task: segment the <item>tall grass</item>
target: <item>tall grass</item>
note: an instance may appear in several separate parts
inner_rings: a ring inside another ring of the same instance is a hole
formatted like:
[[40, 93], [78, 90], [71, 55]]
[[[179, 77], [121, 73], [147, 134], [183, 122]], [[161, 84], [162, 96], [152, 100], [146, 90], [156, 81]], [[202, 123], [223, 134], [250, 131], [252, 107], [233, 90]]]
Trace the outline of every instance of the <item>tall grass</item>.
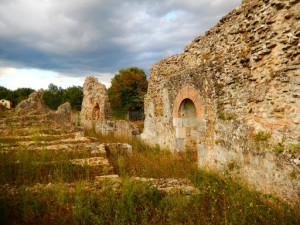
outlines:
[[[198, 169], [196, 164], [188, 154], [174, 155], [166, 150], [161, 150], [159, 146], [151, 147], [134, 138], [97, 135], [91, 134], [100, 142], [127, 142], [133, 146], [133, 154], [118, 155], [118, 150], [110, 149], [110, 161], [122, 179], [103, 181], [91, 178], [88, 168], [76, 167], [68, 163], [69, 156], [64, 154], [52, 156], [49, 152], [45, 151], [35, 154], [26, 149], [21, 149], [15, 154], [0, 154], [0, 184], [0, 224], [294, 224], [299, 224], [300, 220], [298, 214], [284, 203], [275, 198], [251, 191], [246, 187], [237, 183], [226, 177], [220, 177], [216, 174]], [[130, 178], [134, 176], [138, 176], [158, 178], [189, 178], [199, 192], [187, 196], [176, 192], [171, 194], [162, 193], [150, 183], [146, 183]], [[46, 168], [45, 180], [41, 179], [43, 175], [41, 168]]]
[[91, 178], [93, 173], [88, 166], [73, 165], [70, 160], [74, 157], [78, 158], [79, 157], [85, 158], [88, 157], [88, 153], [84, 151], [76, 154], [78, 156], [74, 156], [75, 152], [53, 152], [43, 149], [40, 151], [35, 151], [29, 150], [25, 147], [21, 147], [16, 151], [8, 151], [0, 153], [0, 184], [10, 184], [19, 186], [22, 185], [31, 185], [37, 183], [44, 183], [61, 181], [70, 182], [83, 179], [84, 180]]
[[17, 194], [11, 195], [1, 192], [1, 199], [0, 214], [2, 221], [8, 224], [103, 224], [299, 224], [299, 219], [289, 211], [283, 212], [266, 204], [255, 195], [248, 192], [244, 193], [240, 190], [224, 185], [228, 190], [221, 188], [218, 183], [210, 185], [206, 189], [202, 189], [201, 193], [187, 197], [177, 193], [171, 194], [164, 194], [160, 192], [154, 187], [149, 184], [125, 178], [116, 192], [110, 185], [100, 191], [93, 191], [89, 185], [78, 182], [72, 187], [62, 184], [53, 185], [53, 187], [36, 191], [28, 190], [21, 188]]

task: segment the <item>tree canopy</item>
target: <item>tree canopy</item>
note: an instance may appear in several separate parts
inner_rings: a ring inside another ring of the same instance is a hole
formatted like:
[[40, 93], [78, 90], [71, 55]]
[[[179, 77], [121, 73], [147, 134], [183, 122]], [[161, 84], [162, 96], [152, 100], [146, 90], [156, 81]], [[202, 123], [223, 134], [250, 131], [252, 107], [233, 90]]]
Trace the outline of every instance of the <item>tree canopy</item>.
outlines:
[[68, 101], [71, 105], [73, 109], [80, 110], [81, 110], [81, 106], [83, 97], [83, 88], [79, 86], [73, 86], [66, 89], [63, 89], [53, 84], [48, 85], [48, 89], [44, 91], [43, 96], [43, 100], [46, 105], [50, 108], [55, 110], [56, 109], [62, 104]]
[[4, 87], [0, 86], [0, 99], [5, 99], [10, 100], [13, 104], [14, 107], [20, 102], [25, 99], [27, 99], [30, 94], [34, 92], [34, 90], [30, 88], [19, 88], [13, 91]]
[[81, 110], [81, 108], [83, 97], [83, 88], [80, 86], [73, 86], [64, 90], [64, 94], [63, 94], [65, 102], [67, 101], [70, 102], [71, 105], [73, 109], [75, 109], [79, 111]]
[[144, 106], [144, 97], [147, 91], [148, 84], [145, 72], [141, 69], [136, 67], [130, 67], [125, 69], [121, 69], [118, 74], [115, 74], [111, 81], [111, 86], [108, 90], [108, 94], [111, 105], [113, 112], [123, 113], [127, 111], [139, 110], [143, 110]]
[[[72, 108], [80, 111], [83, 97], [83, 88], [80, 86], [73, 86], [66, 89], [63, 89], [53, 84], [50, 84], [47, 89], [43, 91], [43, 100], [46, 105], [50, 108], [55, 110], [62, 104], [68, 101], [71, 104]], [[13, 104], [14, 107], [23, 100], [29, 98], [27, 97], [36, 90], [29, 88], [19, 88], [13, 91], [4, 87], [0, 86], [0, 99], [5, 99], [10, 100]]]

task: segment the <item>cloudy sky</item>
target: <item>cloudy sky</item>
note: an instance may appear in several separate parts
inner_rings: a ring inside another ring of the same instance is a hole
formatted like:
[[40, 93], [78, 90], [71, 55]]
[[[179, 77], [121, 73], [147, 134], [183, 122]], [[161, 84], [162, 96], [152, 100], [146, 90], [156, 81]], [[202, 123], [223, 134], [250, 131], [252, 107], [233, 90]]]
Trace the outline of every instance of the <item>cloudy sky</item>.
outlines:
[[241, 0], [0, 0], [0, 85], [12, 89], [23, 87], [30, 87], [36, 89], [47, 88], [48, 84], [53, 83], [64, 88], [74, 85], [83, 85], [84, 78], [89, 75], [94, 75], [102, 82], [108, 86], [113, 75], [123, 68], [134, 66], [141, 67], [146, 73], [152, 64], [168, 56], [182, 52], [185, 46], [191, 42], [197, 36], [201, 35], [221, 18], [233, 9], [240, 5]]

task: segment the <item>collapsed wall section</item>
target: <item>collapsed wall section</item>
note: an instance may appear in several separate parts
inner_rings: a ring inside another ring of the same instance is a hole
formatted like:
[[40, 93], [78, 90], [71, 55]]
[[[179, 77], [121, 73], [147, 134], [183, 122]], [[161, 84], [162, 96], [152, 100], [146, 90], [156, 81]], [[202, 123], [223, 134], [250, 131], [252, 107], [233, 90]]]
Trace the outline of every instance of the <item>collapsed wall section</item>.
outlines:
[[[204, 36], [197, 37], [190, 45], [186, 47], [184, 53], [164, 59], [152, 66], [150, 73], [149, 86], [145, 101], [145, 128], [142, 136], [148, 143], [156, 143], [173, 151], [183, 151], [193, 147], [197, 153], [197, 160], [200, 167], [210, 169], [241, 178], [256, 189], [265, 193], [273, 193], [287, 200], [292, 204], [299, 206], [300, 198], [300, 49], [300, 4], [298, 0], [283, 1], [269, 0], [243, 1], [242, 5], [223, 18], [217, 25], [206, 32]], [[193, 103], [196, 111], [196, 115], [194, 120], [184, 118], [180, 113], [189, 108], [193, 110]], [[186, 89], [194, 90], [197, 96], [197, 101]], [[198, 113], [201, 107], [201, 119]]]

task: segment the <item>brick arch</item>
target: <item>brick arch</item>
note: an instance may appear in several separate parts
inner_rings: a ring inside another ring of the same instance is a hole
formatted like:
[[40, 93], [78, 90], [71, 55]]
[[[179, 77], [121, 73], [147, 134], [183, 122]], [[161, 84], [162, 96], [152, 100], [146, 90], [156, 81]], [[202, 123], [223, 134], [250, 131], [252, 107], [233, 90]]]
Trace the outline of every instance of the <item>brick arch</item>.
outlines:
[[198, 119], [205, 119], [205, 109], [202, 98], [197, 90], [191, 86], [184, 86], [179, 92], [176, 97], [174, 104], [173, 111], [173, 118], [179, 118], [179, 111], [181, 103], [186, 99], [190, 99], [194, 104], [196, 109], [196, 114]]

